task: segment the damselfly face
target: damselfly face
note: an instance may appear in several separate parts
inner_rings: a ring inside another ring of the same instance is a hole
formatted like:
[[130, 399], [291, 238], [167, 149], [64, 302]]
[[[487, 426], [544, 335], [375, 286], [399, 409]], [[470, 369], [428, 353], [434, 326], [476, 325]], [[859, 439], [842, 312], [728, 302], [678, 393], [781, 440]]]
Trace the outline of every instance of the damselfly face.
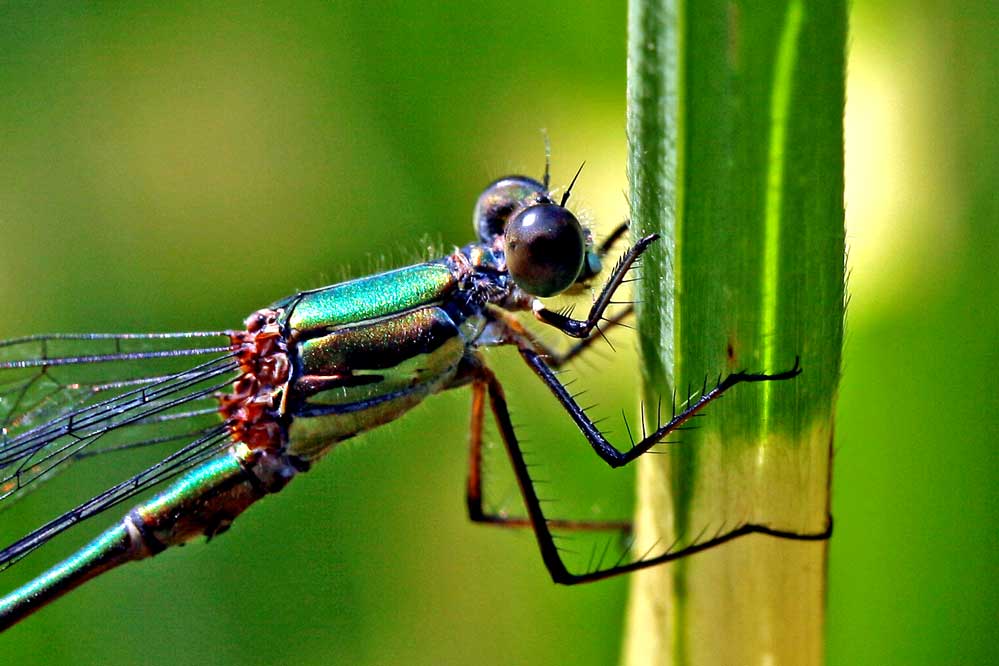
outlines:
[[599, 255], [594, 251], [592, 235], [565, 206], [572, 188], [571, 183], [559, 203], [555, 201], [544, 184], [528, 177], [515, 175], [499, 179], [488, 186], [477, 200], [473, 219], [480, 241], [504, 257], [506, 270], [519, 288], [531, 296], [550, 297], [561, 293], [599, 273], [601, 266]]

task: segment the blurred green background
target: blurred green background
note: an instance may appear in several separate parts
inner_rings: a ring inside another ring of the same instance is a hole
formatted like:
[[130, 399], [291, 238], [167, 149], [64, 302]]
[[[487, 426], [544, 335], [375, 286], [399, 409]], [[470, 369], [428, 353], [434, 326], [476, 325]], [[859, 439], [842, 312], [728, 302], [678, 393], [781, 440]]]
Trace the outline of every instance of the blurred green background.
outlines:
[[[207, 9], [199, 5], [5, 4], [0, 15], [0, 338], [41, 331], [217, 329], [238, 324], [248, 312], [292, 292], [425, 254], [428, 239], [448, 247], [471, 239], [470, 208], [483, 184], [510, 171], [541, 175], [543, 127], [553, 139], [553, 183], [566, 184], [580, 161], [588, 162], [573, 199], [604, 229], [625, 217], [625, 5], [580, 9], [573, 3], [470, 2], [452, 6], [356, 3]], [[996, 661], [998, 400], [992, 384], [999, 371], [999, 227], [997, 141], [999, 8], [992, 3], [857, 1], [853, 8], [847, 124], [847, 205], [851, 300], [837, 434], [829, 588], [828, 651], [831, 664], [986, 663]], [[211, 544], [178, 549], [102, 576], [0, 638], [4, 663], [542, 663], [607, 664], [617, 661], [626, 584], [620, 579], [570, 590], [551, 585], [531, 537], [467, 524], [463, 501], [468, 395], [460, 391], [434, 399], [395, 425], [370, 433], [240, 519], [232, 531]], [[508, 354], [490, 355], [535, 442], [569, 441], [582, 458], [590, 456], [546, 392]], [[631, 339], [617, 336], [618, 354], [603, 353], [582, 375], [601, 390], [608, 413], [633, 409], [638, 387]], [[83, 527], [2, 575], [4, 593], [93, 534]], [[28, 509], [0, 522], [5, 544], [49, 516], [43, 494]]]

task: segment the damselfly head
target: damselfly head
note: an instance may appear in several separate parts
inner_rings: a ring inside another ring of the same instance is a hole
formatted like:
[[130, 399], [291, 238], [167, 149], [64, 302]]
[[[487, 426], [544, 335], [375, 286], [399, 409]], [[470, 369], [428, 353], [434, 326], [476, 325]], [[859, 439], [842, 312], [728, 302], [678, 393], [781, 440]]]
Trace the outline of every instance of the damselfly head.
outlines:
[[476, 232], [481, 242], [492, 245], [498, 236], [502, 234], [507, 223], [515, 215], [526, 207], [538, 203], [551, 201], [547, 188], [541, 183], [529, 177], [513, 175], [499, 179], [487, 186], [476, 202], [473, 219]]
[[599, 258], [593, 249], [592, 236], [565, 207], [579, 170], [559, 202], [552, 198], [546, 184], [525, 176], [508, 176], [491, 183], [480, 196], [475, 206], [474, 223], [480, 242], [505, 254], [506, 267], [517, 286], [528, 294], [541, 297], [554, 296], [599, 273], [601, 268]]

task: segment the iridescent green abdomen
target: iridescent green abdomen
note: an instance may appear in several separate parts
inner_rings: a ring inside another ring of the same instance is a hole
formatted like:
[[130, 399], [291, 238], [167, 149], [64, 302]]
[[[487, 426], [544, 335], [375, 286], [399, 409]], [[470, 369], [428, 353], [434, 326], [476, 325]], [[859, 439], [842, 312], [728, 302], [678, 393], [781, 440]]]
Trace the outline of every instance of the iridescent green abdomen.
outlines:
[[225, 531], [238, 515], [266, 494], [280, 490], [296, 472], [283, 458], [256, 453], [241, 444], [221, 455], [195, 467], [154, 497], [136, 507], [122, 519], [72, 556], [20, 588], [0, 599], [0, 631], [37, 608], [61, 596], [101, 573], [129, 561], [142, 559], [154, 555], [171, 546], [181, 545], [201, 535], [210, 537]]

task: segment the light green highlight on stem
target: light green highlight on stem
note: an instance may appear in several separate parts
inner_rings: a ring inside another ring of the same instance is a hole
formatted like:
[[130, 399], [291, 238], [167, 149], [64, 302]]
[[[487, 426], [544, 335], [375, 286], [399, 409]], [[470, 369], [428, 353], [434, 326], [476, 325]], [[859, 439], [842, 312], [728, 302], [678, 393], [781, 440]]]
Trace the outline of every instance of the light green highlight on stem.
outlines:
[[[788, 8], [775, 62], [771, 93], [768, 162], [769, 166], [765, 198], [764, 243], [764, 255], [761, 290], [760, 340], [763, 347], [762, 369], [774, 372], [776, 334], [778, 310], [780, 235], [785, 169], [784, 156], [795, 61], [797, 61], [797, 48], [804, 17], [804, 8], [801, 0], [792, 0]], [[765, 382], [762, 386], [761, 425], [762, 442], [769, 431], [772, 408], [772, 385]]]

